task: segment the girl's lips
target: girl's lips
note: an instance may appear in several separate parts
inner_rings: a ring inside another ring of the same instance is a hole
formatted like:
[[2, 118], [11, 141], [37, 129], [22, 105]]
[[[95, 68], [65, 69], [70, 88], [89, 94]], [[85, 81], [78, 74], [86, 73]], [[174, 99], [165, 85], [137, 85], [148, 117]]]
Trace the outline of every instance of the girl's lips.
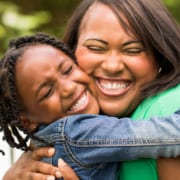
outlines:
[[125, 94], [129, 89], [130, 88], [132, 83], [130, 82], [132, 81], [124, 80], [119, 80], [115, 79], [117, 80], [111, 79], [104, 79], [98, 78], [96, 81], [97, 86], [100, 91], [104, 94], [108, 96], [117, 96]]
[[89, 98], [87, 92], [88, 91], [86, 91], [82, 93], [76, 100], [69, 109], [67, 113], [72, 114], [76, 114], [81, 112], [85, 110], [87, 107], [89, 103]]

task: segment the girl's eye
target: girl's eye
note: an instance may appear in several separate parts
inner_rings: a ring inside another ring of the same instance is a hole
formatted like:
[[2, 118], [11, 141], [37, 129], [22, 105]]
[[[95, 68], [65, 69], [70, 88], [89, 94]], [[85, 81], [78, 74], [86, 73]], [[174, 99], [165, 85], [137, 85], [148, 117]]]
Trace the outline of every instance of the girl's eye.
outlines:
[[39, 101], [45, 100], [46, 99], [50, 97], [53, 91], [53, 88], [51, 87], [48, 88], [41, 91], [43, 92], [40, 93], [42, 93], [39, 99]]
[[64, 67], [63, 71], [62, 72], [63, 75], [67, 75], [71, 73], [73, 68], [73, 63], [72, 65]]
[[52, 91], [52, 88], [49, 88], [44, 95], [44, 99], [45, 98], [49, 97]]

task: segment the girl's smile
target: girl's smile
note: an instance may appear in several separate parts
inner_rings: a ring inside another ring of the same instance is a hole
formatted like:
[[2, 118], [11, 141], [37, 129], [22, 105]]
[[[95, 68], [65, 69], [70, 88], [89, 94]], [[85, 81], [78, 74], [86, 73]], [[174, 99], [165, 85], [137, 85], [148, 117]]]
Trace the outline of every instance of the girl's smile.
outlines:
[[16, 81], [20, 103], [24, 107], [23, 111], [24, 115], [30, 120], [34, 122], [43, 123], [49, 123], [62, 117], [74, 114], [81, 113], [88, 113], [97, 114], [99, 110], [95, 95], [95, 89], [91, 78], [90, 78], [74, 63], [72, 59], [63, 52], [57, 49], [47, 45], [36, 45], [34, 46], [30, 46], [24, 53], [19, 61], [17, 61], [16, 68]]

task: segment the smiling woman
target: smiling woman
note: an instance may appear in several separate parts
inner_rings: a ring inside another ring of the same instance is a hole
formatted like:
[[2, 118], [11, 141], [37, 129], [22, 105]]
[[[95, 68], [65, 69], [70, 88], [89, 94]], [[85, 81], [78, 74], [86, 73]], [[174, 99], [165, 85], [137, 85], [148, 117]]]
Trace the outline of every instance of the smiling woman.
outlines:
[[[102, 111], [109, 115], [117, 116], [128, 115], [131, 113], [140, 101], [140, 93], [143, 86], [155, 79], [158, 74], [158, 70], [159, 66], [152, 54], [151, 49], [145, 46], [144, 42], [134, 34], [131, 31], [129, 23], [123, 26], [118, 21], [117, 16], [107, 5], [94, 3], [87, 11], [81, 22], [76, 50], [77, 61], [81, 68], [90, 75], [92, 74], [96, 84], [98, 100]], [[126, 22], [128, 21], [120, 17], [121, 21]], [[107, 28], [107, 23], [108, 25], [112, 29]], [[106, 14], [106, 18], [101, 18]], [[127, 27], [129, 31], [125, 31]]]
[[[71, 18], [65, 33], [64, 41], [75, 51], [78, 63], [81, 67], [93, 77], [97, 91], [97, 95], [101, 110], [105, 114], [119, 116], [131, 116], [135, 119], [141, 118], [146, 119], [155, 115], [163, 116], [174, 112], [179, 106], [180, 99], [177, 99], [180, 88], [180, 48], [180, 30], [178, 25], [160, 0], [145, 0], [141, 1], [137, 0], [115, 0], [111, 1], [107, 0], [83, 0], [77, 8]], [[173, 178], [178, 179], [179, 168], [176, 163], [179, 159], [173, 160], [161, 159], [156, 162], [153, 160], [143, 160], [127, 162], [122, 163], [120, 168], [119, 175], [121, 180], [155, 180], [159, 177], [163, 179]]]

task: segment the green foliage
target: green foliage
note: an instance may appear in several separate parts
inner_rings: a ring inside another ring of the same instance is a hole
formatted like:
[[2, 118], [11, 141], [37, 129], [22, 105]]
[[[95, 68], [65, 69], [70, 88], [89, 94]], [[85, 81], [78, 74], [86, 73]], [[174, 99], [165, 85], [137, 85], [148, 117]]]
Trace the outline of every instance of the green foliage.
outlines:
[[56, 36], [61, 37], [64, 30], [65, 25], [75, 6], [81, 0], [45, 0], [47, 1], [41, 0], [24, 1], [20, 0], [10, 0], [8, 1], [0, 0], [0, 45], [1, 43], [0, 50], [0, 57], [7, 48], [9, 40], [21, 35], [31, 34], [35, 32], [45, 32]]
[[163, 1], [167, 7], [170, 11], [172, 15], [176, 18], [176, 19], [180, 24], [180, 10], [179, 12], [180, 8], [180, 0], [163, 0]]
[[18, 6], [12, 3], [6, 2], [0, 2], [0, 16], [1, 20], [0, 27], [0, 40], [1, 44], [0, 51], [0, 56], [7, 46], [9, 40], [17, 36], [26, 34], [30, 34], [39, 27], [43, 24], [44, 24], [48, 23], [51, 19], [51, 15], [49, 12], [45, 11], [41, 11], [27, 15], [20, 13]]
[[[0, 50], [0, 57], [7, 48], [7, 45], [10, 39], [14, 38], [21, 35], [30, 34], [35, 32], [39, 32], [39, 31], [48, 33], [54, 35], [58, 37], [62, 37], [63, 32], [68, 19], [72, 13], [74, 8], [81, 0], [34, 0], [28, 1], [24, 0], [0, 0], [0, 45], [1, 43]], [[163, 0], [163, 1], [176, 19], [180, 22], [180, 0]]]

